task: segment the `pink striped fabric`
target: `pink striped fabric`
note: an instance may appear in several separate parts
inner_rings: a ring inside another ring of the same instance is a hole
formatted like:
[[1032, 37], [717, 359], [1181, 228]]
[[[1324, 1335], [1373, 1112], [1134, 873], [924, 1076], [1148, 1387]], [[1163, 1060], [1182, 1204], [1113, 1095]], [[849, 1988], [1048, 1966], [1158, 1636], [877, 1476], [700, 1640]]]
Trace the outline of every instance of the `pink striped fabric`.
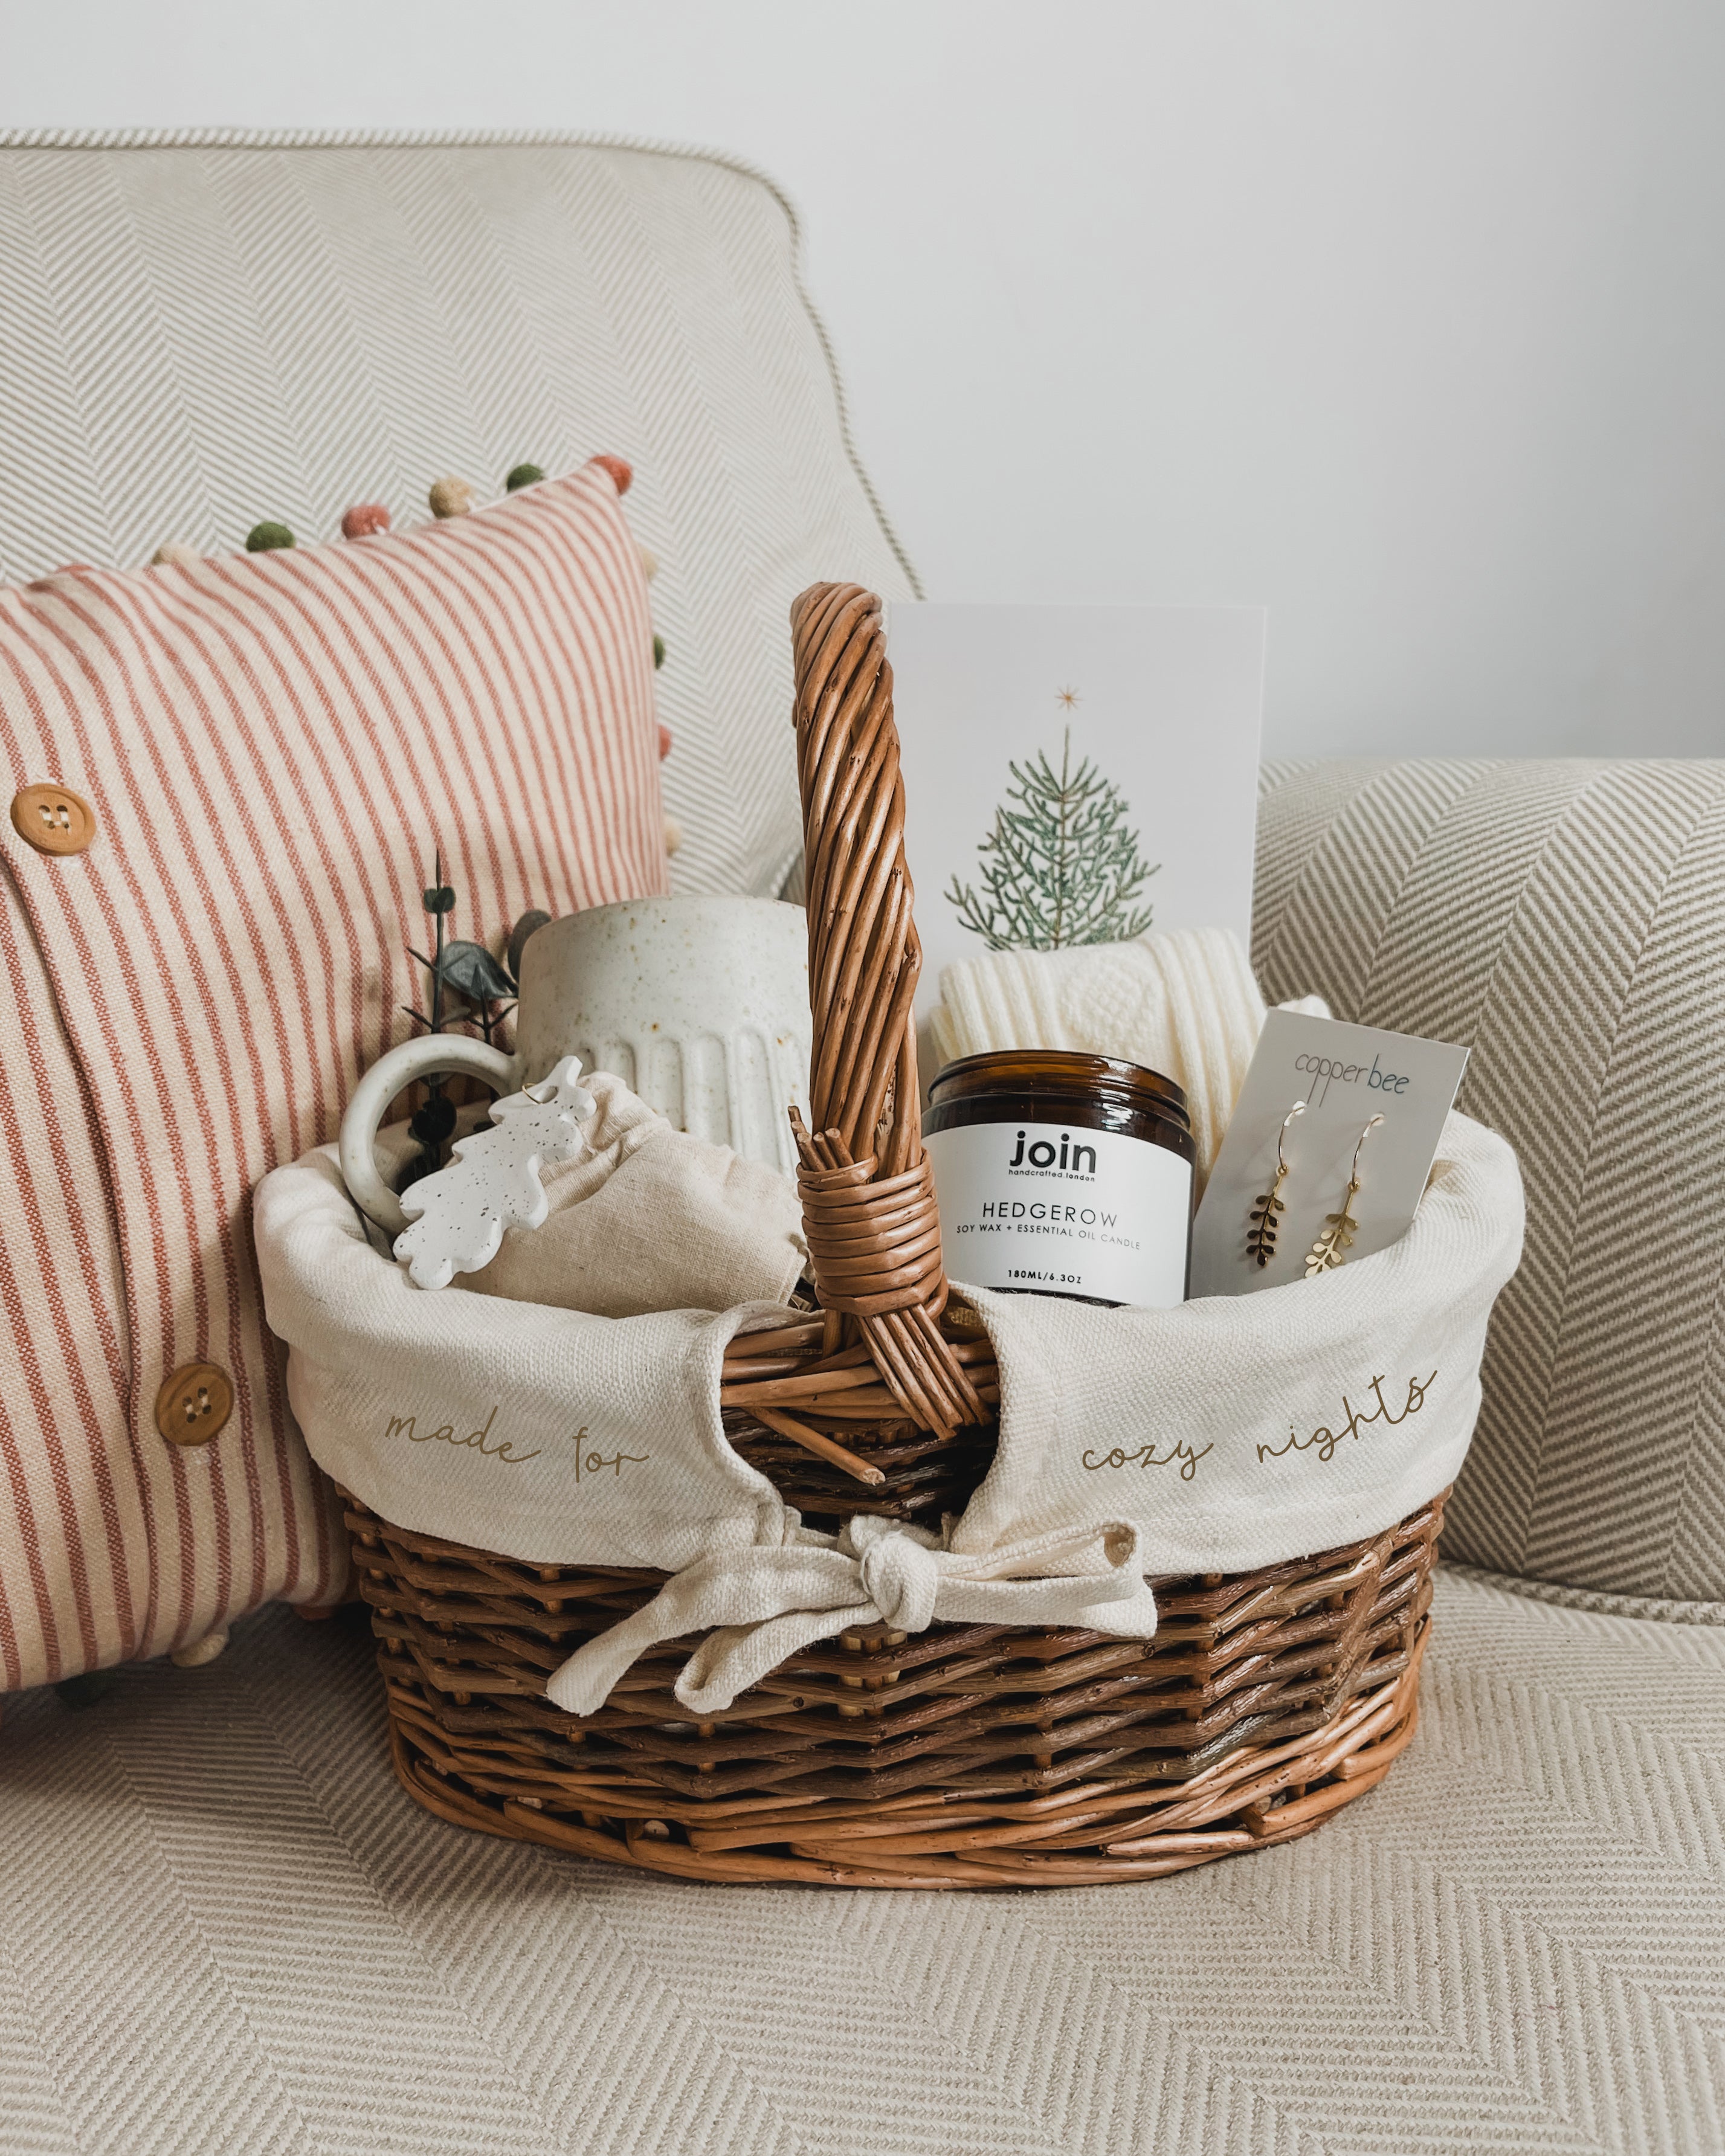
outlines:
[[[608, 475], [593, 465], [483, 512], [402, 536], [141, 572], [63, 573], [0, 595], [0, 749], [14, 790], [36, 780], [69, 786], [96, 810], [100, 835], [81, 856], [44, 857], [0, 827], [8, 880], [0, 917], [0, 1688], [12, 1689], [182, 1644], [270, 1598], [326, 1603], [342, 1589], [347, 1562], [336, 1512], [288, 1417], [280, 1353], [264, 1324], [250, 1243], [248, 1193], [267, 1169], [332, 1137], [358, 1073], [408, 1029], [399, 1008], [419, 996], [422, 904], [435, 847], [460, 898], [454, 929], [494, 947], [529, 906], [557, 913], [665, 888], [649, 613], [639, 558]], [[154, 1429], [154, 1398], [168, 1373], [205, 1359], [231, 1373], [237, 1405], [225, 1431], [203, 1449], [170, 1447]]]

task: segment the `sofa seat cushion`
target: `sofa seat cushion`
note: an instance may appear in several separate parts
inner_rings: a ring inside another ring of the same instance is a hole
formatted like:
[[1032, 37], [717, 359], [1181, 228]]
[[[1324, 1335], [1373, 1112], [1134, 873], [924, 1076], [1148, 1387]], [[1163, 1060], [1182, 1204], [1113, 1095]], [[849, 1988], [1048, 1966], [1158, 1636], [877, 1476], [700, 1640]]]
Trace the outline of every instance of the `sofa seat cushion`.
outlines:
[[1420, 1735], [1384, 1784], [1306, 1840], [1143, 1885], [1038, 1893], [930, 1894], [691, 1887], [444, 1828], [408, 1802], [389, 1771], [372, 1644], [357, 1623], [305, 1628], [279, 1609], [255, 1619], [211, 1669], [129, 1669], [110, 1698], [74, 1717], [44, 1693], [12, 1707], [1, 1738], [0, 2116], [31, 2122], [23, 2147], [108, 2152], [158, 2143], [186, 2156], [251, 2150], [508, 2148], [511, 2156], [829, 2151], [845, 2156], [1399, 2156], [1415, 2151], [1717, 2151], [1725, 2130], [1725, 1631], [1593, 1615], [1532, 1601], [1440, 1571]]
[[[459, 898], [452, 932], [500, 947], [515, 919], [534, 906], [557, 914], [665, 887], [647, 586], [611, 475], [597, 463], [470, 516], [399, 536], [146, 570], [59, 574], [0, 594], [0, 802], [38, 783], [70, 788], [95, 817], [87, 850], [40, 852], [29, 814], [0, 822], [8, 963], [0, 989], [6, 1078], [0, 1132], [0, 1368], [17, 1376], [0, 1391], [0, 1691], [185, 1642], [271, 1595], [333, 1601], [347, 1575], [346, 1536], [289, 1417], [279, 1348], [264, 1325], [249, 1228], [249, 1191], [270, 1168], [331, 1140], [358, 1073], [411, 1027], [400, 1007], [423, 1001], [424, 893], [438, 851]], [[208, 1363], [232, 1394], [232, 1417], [209, 1443], [169, 1444], [157, 1421], [170, 1373]]]

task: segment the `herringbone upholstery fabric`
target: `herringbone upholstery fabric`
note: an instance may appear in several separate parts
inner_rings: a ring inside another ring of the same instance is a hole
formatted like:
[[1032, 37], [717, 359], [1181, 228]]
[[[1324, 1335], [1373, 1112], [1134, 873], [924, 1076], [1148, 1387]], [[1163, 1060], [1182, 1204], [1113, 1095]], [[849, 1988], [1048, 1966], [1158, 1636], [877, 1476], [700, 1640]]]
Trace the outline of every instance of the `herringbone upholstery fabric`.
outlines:
[[1454, 2151], [1717, 2156], [1725, 2136], [1725, 1632], [1582, 1614], [1440, 1575], [1420, 1737], [1385, 1784], [1307, 1840], [1140, 1886], [1030, 1894], [926, 1895], [684, 1886], [471, 1835], [429, 1820], [398, 1791], [385, 1759], [379, 1680], [358, 1625], [304, 1626], [279, 1609], [251, 1621], [209, 1670], [131, 1669], [106, 1702], [74, 1716], [44, 1693], [10, 1705], [0, 1743], [0, 2148], [16, 2156], [1445, 2156]]
[[0, 136], [0, 302], [6, 384], [0, 406], [0, 582], [21, 580], [72, 561], [135, 568], [168, 538], [228, 552], [259, 519], [284, 520], [301, 540], [332, 538], [347, 506], [381, 498], [398, 521], [424, 521], [429, 483], [455, 473], [492, 500], [518, 461], [564, 472], [605, 451], [634, 463], [631, 523], [662, 562], [653, 609], [670, 654], [657, 685], [676, 745], [665, 772], [668, 805], [684, 829], [678, 889], [773, 891], [797, 855], [800, 830], [790, 732], [789, 600], [817, 578], [854, 578], [890, 597], [910, 597], [913, 583], [850, 447], [837, 373], [800, 281], [795, 213], [761, 175], [716, 155], [583, 138], [250, 136], [217, 131], [177, 136]]
[[1253, 960], [1271, 1000], [1315, 990], [1343, 1017], [1472, 1045], [1460, 1105], [1512, 1140], [1522, 1162], [1529, 1222], [1522, 1265], [1497, 1303], [1484, 1372], [1485, 1399], [1472, 1451], [1446, 1517], [1445, 1551], [1491, 1570], [1602, 1592], [1683, 1602], [1725, 1602], [1725, 762], [1459, 761], [1324, 762], [1267, 767], [1260, 808]]

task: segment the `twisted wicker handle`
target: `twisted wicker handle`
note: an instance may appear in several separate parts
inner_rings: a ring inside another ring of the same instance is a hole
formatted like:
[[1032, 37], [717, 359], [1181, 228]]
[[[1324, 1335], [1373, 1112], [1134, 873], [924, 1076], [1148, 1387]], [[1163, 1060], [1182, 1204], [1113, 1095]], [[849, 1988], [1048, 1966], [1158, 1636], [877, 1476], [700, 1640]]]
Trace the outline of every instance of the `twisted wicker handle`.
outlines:
[[[904, 847], [904, 796], [880, 600], [857, 585], [813, 586], [793, 603], [797, 752], [803, 819], [813, 1039], [810, 1078], [812, 1133], [793, 1113], [807, 1235], [820, 1304], [851, 1321], [894, 1399], [919, 1426], [946, 1433], [988, 1419], [973, 1383], [937, 1323], [947, 1296], [932, 1173], [922, 1144], [913, 1001], [922, 962]], [[840, 1346], [829, 1322], [828, 1347]]]

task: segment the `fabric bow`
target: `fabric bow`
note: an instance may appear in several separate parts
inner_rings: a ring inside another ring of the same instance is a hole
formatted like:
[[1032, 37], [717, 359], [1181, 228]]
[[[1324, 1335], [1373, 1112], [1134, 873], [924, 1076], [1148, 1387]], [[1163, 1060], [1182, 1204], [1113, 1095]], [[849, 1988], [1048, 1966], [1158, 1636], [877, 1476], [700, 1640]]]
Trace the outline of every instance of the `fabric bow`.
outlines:
[[1139, 1529], [1127, 1522], [1050, 1532], [980, 1554], [954, 1553], [932, 1532], [870, 1516], [855, 1516], [836, 1538], [800, 1527], [790, 1543], [722, 1552], [701, 1559], [670, 1578], [652, 1602], [581, 1647], [550, 1679], [546, 1694], [556, 1706], [578, 1716], [594, 1712], [634, 1661], [657, 1644], [696, 1632], [707, 1633], [677, 1677], [675, 1697], [694, 1712], [721, 1712], [796, 1650], [857, 1625], [882, 1621], [901, 1632], [923, 1631], [932, 1622], [979, 1622], [1015, 1625], [1078, 1625], [1120, 1636], [1150, 1638], [1156, 1630], [1156, 1605], [1139, 1561]]

